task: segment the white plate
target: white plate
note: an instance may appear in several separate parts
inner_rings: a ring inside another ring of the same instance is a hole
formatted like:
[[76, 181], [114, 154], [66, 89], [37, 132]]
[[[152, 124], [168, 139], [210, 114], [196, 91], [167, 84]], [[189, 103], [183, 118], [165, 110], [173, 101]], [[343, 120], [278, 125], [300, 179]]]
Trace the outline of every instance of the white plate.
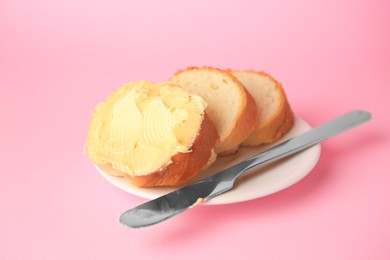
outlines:
[[[273, 163], [257, 170], [249, 176], [242, 176], [236, 183], [235, 187], [227, 192], [216, 197], [202, 204], [225, 204], [245, 201], [265, 196], [274, 193], [290, 186], [299, 181], [309, 173], [318, 161], [320, 154], [320, 145], [318, 144], [297, 154]], [[263, 151], [271, 146], [264, 145], [252, 148], [242, 147], [236, 155], [224, 157], [219, 157], [214, 164], [207, 169], [199, 173], [196, 177], [182, 185], [182, 186], [216, 173], [223, 169]], [[153, 199], [175, 190], [180, 187], [171, 188], [169, 187], [141, 188], [134, 186], [121, 177], [115, 177], [107, 174], [97, 168], [104, 178], [112, 184], [121, 189], [135, 195], [148, 199]], [[311, 129], [311, 128], [305, 121], [296, 116], [295, 126], [278, 143]]]

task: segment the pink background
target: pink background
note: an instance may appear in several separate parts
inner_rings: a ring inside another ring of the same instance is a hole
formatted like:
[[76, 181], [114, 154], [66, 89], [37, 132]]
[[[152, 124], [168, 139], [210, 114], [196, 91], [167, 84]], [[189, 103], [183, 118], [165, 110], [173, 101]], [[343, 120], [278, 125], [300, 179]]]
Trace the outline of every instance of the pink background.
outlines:
[[[0, 157], [2, 168], [0, 174], [0, 259], [348, 259], [390, 259], [390, 173], [389, 140], [390, 122], [388, 114], [390, 93], [390, 2], [385, 0], [369, 1], [227, 1], [97, 1], [85, 0], [57, 1], [39, 0], [35, 1], [1, 0], [0, 5]], [[365, 109], [373, 113], [372, 122], [323, 143], [321, 158], [311, 173], [300, 182], [285, 190], [263, 198], [236, 204], [198, 207], [164, 223], [149, 228], [136, 230], [123, 227], [116, 221], [122, 212], [146, 200], [119, 190], [103, 179], [82, 153], [91, 110], [113, 90], [124, 83], [140, 79], [164, 81], [176, 71], [191, 65], [263, 70], [268, 71], [283, 83], [295, 113], [314, 126], [353, 109]]]

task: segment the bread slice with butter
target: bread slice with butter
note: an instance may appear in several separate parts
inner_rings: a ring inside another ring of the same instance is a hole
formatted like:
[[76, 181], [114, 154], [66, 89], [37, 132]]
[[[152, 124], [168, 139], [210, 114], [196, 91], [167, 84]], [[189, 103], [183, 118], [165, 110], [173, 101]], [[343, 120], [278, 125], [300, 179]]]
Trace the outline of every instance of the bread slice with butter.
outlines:
[[257, 112], [259, 115], [255, 128], [246, 140], [243, 141], [242, 145], [255, 146], [262, 144], [275, 142], [291, 129], [294, 123], [294, 116], [282, 85], [265, 72], [258, 72], [249, 70], [245, 71], [233, 70], [227, 70], [231, 73], [242, 83], [254, 99], [257, 107]]
[[125, 85], [111, 93], [104, 102], [98, 104], [91, 117], [88, 131], [85, 151], [89, 158], [106, 173], [116, 176], [124, 176], [133, 184], [140, 187], [167, 186], [179, 185], [194, 176], [203, 168], [208, 166], [215, 158], [214, 147], [218, 139], [218, 135], [214, 126], [205, 111], [207, 106], [206, 102], [199, 95], [189, 94], [172, 82], [166, 82], [155, 84], [148, 81], [137, 81]]
[[208, 105], [206, 111], [215, 126], [220, 139], [217, 144], [215, 150], [218, 155], [227, 155], [236, 152], [242, 142], [250, 135], [254, 128], [257, 121], [257, 111], [255, 102], [240, 82], [230, 73], [216, 68], [206, 67], [199, 68], [197, 67], [190, 67], [186, 69], [178, 71], [169, 80], [175, 82], [188, 92], [198, 95], [204, 98]]

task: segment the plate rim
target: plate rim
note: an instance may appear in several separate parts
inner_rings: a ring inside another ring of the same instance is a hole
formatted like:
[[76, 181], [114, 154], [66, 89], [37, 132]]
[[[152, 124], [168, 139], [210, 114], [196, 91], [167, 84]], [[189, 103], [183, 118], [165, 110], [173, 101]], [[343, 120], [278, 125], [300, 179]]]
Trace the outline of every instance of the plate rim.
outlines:
[[[261, 195], [254, 195], [243, 197], [237, 197], [233, 199], [224, 200], [223, 194], [210, 200], [204, 202], [202, 205], [219, 205], [230, 204], [253, 200], [267, 196], [278, 192], [288, 188], [300, 181], [309, 174], [318, 162], [321, 154], [321, 144], [317, 144], [297, 154], [291, 156], [297, 156], [301, 153], [311, 151], [312, 160], [310, 160], [310, 164], [306, 165], [304, 170], [301, 169], [302, 173], [291, 179], [288, 183], [264, 193]], [[93, 164], [102, 177], [111, 184], [120, 189], [128, 193], [136, 196], [142, 198], [151, 200], [164, 195], [170, 192], [181, 188], [181, 186], [175, 187], [165, 187], [145, 188], [137, 187], [126, 181], [125, 182], [123, 177], [118, 177], [110, 175], [106, 173], [102, 170], [95, 164]], [[295, 115], [295, 120], [299, 122], [306, 129], [298, 133], [299, 134], [312, 128], [308, 123], [299, 116]], [[162, 190], [158, 196], [154, 193], [147, 193], [145, 189], [157, 189]], [[271, 145], [272, 146], [276, 144], [289, 138], [284, 137], [280, 140], [276, 142]], [[297, 125], [295, 123], [291, 130]], [[229, 191], [225, 193], [227, 195]]]

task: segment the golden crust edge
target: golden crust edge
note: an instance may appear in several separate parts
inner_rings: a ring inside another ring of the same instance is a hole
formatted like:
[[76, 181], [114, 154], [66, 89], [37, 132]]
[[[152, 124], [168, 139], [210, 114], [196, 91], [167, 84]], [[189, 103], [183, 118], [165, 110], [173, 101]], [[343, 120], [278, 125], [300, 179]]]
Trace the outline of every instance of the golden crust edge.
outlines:
[[224, 138], [224, 140], [218, 140], [215, 151], [218, 155], [223, 156], [233, 154], [237, 151], [243, 141], [246, 140], [253, 131], [258, 118], [256, 104], [253, 98], [240, 81], [231, 73], [229, 69], [225, 70], [214, 67], [208, 66], [199, 67], [195, 66], [190, 66], [184, 69], [176, 71], [171, 78], [180, 74], [187, 71], [203, 69], [209, 70], [220, 73], [227, 77], [231, 79], [238, 88], [240, 93], [243, 100], [242, 104], [239, 109], [234, 120], [235, 123], [226, 131], [227, 133]]
[[278, 109], [268, 121], [256, 127], [246, 140], [243, 141], [242, 146], [259, 146], [257, 145], [272, 143], [282, 138], [293, 126], [295, 122], [295, 117], [282, 84], [269, 74], [265, 71], [243, 70], [233, 70], [235, 71], [260, 74], [267, 77], [273, 81], [283, 99]]

